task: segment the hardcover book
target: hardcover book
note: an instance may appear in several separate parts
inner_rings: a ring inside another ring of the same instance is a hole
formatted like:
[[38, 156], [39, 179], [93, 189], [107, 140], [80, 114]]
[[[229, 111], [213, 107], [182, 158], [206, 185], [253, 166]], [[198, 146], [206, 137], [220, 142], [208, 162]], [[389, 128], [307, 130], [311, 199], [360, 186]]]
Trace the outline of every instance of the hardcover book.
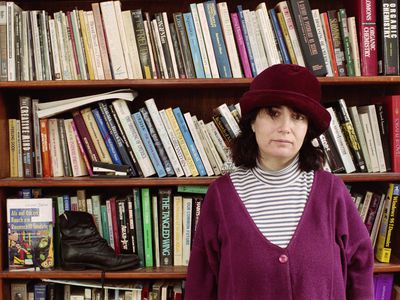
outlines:
[[21, 271], [48, 270], [54, 267], [53, 229], [53, 207], [51, 198], [38, 198], [20, 199], [22, 198], [13, 199], [9, 198], [7, 201], [7, 218], [8, 240], [8, 249], [9, 271]]

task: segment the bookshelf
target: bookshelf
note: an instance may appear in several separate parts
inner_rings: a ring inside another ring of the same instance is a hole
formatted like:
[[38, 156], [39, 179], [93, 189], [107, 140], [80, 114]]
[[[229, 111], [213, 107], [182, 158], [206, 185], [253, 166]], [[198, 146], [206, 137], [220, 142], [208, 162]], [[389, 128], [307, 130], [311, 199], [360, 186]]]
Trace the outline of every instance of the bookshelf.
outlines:
[[[48, 272], [7, 272], [6, 198], [22, 187], [37, 187], [52, 189], [98, 188], [102, 189], [140, 187], [156, 187], [182, 185], [207, 185], [213, 182], [217, 177], [179, 178], [136, 178], [122, 179], [62, 178], [9, 178], [9, 157], [7, 119], [18, 116], [18, 95], [27, 94], [45, 101], [102, 92], [120, 88], [131, 88], [139, 92], [139, 97], [131, 104], [131, 111], [137, 111], [149, 97], [155, 99], [159, 109], [179, 105], [184, 112], [190, 112], [205, 120], [210, 120], [211, 109], [224, 102], [232, 104], [237, 102], [240, 97], [249, 87], [251, 79], [242, 78], [238, 79], [168, 79], [146, 80], [95, 80], [0, 82], [0, 251], [0, 299], [9, 299], [10, 284], [13, 280], [50, 278], [57, 279], [100, 279], [102, 275], [101, 271], [92, 270], [75, 272], [58, 269]], [[345, 98], [348, 105], [368, 104], [370, 97], [396, 93], [400, 93], [400, 76], [374, 76], [370, 77], [341, 77], [319, 78], [322, 85], [324, 102]], [[108, 279], [184, 279], [186, 275], [186, 267], [164, 267], [162, 268], [145, 268], [120, 272], [106, 272], [104, 276]], [[166, 11], [169, 15], [178, 11], [188, 11], [191, 1], [169, 1], [153, 0], [143, 1], [130, 0], [121, 2], [124, 9], [140, 8], [151, 13]], [[52, 1], [26, 0], [15, 2], [22, 8], [28, 10], [45, 10], [51, 13], [61, 10], [67, 11], [76, 8], [89, 10], [92, 0], [74, 1], [58, 0]], [[347, 183], [354, 183], [366, 186], [373, 184], [381, 185], [386, 183], [400, 180], [400, 173], [364, 174], [338, 174]], [[309, 0], [311, 7], [321, 11], [348, 6], [347, 1], [338, 0], [332, 1]], [[375, 263], [374, 272], [400, 272], [400, 260], [395, 259], [389, 264]], [[236, 1], [229, 1], [230, 11], [239, 4], [249, 8], [255, 8], [260, 1]], [[266, 1], [267, 6], [272, 8], [278, 1]]]

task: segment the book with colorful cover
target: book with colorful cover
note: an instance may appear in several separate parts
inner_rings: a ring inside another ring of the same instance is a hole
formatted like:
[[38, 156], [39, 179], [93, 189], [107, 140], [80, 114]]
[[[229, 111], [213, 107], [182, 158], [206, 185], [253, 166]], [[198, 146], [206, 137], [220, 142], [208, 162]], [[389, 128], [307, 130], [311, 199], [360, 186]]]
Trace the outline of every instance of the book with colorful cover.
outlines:
[[13, 199], [9, 198], [7, 201], [7, 217], [8, 239], [8, 247], [9, 271], [25, 271], [46, 270], [53, 269], [54, 265], [53, 230], [53, 213], [52, 198], [47, 198]]

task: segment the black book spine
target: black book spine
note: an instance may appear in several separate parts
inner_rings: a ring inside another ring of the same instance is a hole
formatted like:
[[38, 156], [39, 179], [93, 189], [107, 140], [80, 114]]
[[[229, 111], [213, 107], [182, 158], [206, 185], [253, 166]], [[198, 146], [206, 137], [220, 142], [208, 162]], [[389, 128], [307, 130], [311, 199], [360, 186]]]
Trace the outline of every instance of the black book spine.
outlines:
[[173, 233], [172, 228], [173, 221], [172, 218], [172, 203], [171, 199], [172, 195], [172, 191], [169, 189], [159, 189], [159, 203], [158, 201], [159, 209], [160, 247], [160, 266], [169, 266], [173, 265], [173, 259], [172, 236]]
[[346, 68], [346, 63], [344, 50], [341, 36], [340, 32], [338, 12], [337, 10], [330, 10], [327, 12], [329, 23], [330, 29], [332, 37], [334, 50], [334, 54], [336, 59], [336, 64], [338, 68], [339, 76], [345, 76], [347, 75]]
[[166, 64], [169, 79], [170, 78], [175, 78], [175, 77], [171, 55], [171, 51], [170, 51], [167, 39], [166, 31], [165, 26], [163, 19], [163, 17], [161, 13], [156, 13], [155, 16], [159, 32], [162, 47]]
[[382, 51], [383, 75], [399, 75], [399, 41], [398, 34], [399, 36], [398, 19], [398, 0], [381, 0], [381, 29]]
[[161, 75], [159, 58], [157, 53], [154, 36], [152, 28], [150, 15], [149, 12], [144, 12], [144, 15], [148, 25], [149, 30], [150, 43], [154, 59], [155, 70], [153, 70], [153, 78], [162, 78]]
[[327, 72], [315, 26], [312, 17], [310, 5], [308, 0], [290, 0], [290, 4], [291, 10], [298, 35], [303, 55], [305, 59], [308, 69], [313, 72], [315, 76], [325, 76]]
[[182, 55], [181, 50], [179, 46], [178, 38], [174, 23], [170, 23], [169, 25], [171, 36], [172, 42], [174, 49], [177, 65], [178, 70], [179, 74], [179, 78], [186, 78], [185, 72]]
[[325, 132], [318, 137], [318, 140], [322, 148], [326, 158], [327, 162], [331, 169], [332, 173], [340, 173], [345, 172], [345, 169], [341, 158], [339, 153], [336, 148], [332, 139], [329, 133]]
[[131, 254], [132, 252], [132, 247], [130, 238], [129, 224], [129, 220], [126, 202], [126, 199], [117, 199], [116, 201], [117, 217], [117, 221], [119, 233], [119, 237], [120, 250], [122, 254]]

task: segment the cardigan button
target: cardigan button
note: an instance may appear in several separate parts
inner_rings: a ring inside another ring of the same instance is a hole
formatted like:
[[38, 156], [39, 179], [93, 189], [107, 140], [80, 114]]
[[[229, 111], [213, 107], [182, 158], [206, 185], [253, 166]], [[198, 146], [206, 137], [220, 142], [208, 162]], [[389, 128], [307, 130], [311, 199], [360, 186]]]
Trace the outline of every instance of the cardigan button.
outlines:
[[286, 263], [287, 263], [288, 259], [288, 256], [284, 254], [282, 254], [281, 256], [280, 254], [279, 261], [279, 262], [283, 264]]

